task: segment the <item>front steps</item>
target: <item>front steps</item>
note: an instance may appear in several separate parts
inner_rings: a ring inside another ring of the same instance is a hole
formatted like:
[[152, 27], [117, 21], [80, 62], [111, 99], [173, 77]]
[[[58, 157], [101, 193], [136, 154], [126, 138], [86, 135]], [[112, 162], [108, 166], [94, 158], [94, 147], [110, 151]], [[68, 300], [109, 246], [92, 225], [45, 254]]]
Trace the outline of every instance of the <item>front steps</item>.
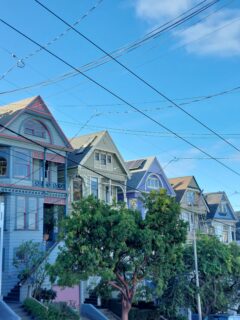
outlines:
[[6, 297], [3, 298], [3, 299], [6, 303], [10, 302], [8, 303], [15, 302], [19, 302], [20, 296], [20, 288], [19, 283], [17, 283], [14, 288], [11, 289], [11, 290]]
[[28, 314], [24, 309], [21, 303], [17, 302], [7, 302], [7, 304], [9, 307], [10, 308], [22, 319], [20, 320], [32, 320], [32, 317], [28, 315]]

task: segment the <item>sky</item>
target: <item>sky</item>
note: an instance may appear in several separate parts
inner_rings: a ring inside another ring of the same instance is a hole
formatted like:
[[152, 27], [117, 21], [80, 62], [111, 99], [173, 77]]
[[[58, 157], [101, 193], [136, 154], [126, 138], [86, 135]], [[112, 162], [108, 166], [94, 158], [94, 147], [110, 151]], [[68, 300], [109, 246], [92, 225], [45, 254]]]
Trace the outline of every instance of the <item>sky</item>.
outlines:
[[[164, 169], [168, 177], [194, 175], [204, 192], [225, 191], [235, 209], [240, 211], [240, 109], [240, 78], [240, 3], [236, 0], [192, 0], [72, 0], [50, 1], [42, 0], [42, 3], [75, 27], [82, 33], [108, 52], [119, 50], [119, 60], [158, 90], [226, 139], [232, 146], [228, 144], [185, 114], [113, 61], [108, 61], [100, 66], [99, 59], [105, 55], [72, 30], [67, 30], [67, 26], [45, 10], [35, 0], [3, 0], [1, 4], [0, 18], [42, 45], [101, 84], [146, 113], [158, 122], [186, 139], [192, 146], [171, 134], [158, 124], [145, 117], [43, 50], [0, 22], [0, 105], [2, 105], [36, 95], [40, 95], [46, 103], [65, 133], [70, 138], [80, 135], [107, 129], [112, 136], [123, 157], [127, 160], [156, 155]], [[180, 25], [164, 32], [165, 23], [174, 22], [197, 9], [205, 5], [210, 5], [206, 9]], [[148, 34], [156, 35], [132, 50], [125, 49]], [[203, 150], [238, 173], [233, 172], [211, 159], [205, 159], [206, 155], [199, 151], [195, 146]], [[158, 37], [155, 30], [162, 30]]]

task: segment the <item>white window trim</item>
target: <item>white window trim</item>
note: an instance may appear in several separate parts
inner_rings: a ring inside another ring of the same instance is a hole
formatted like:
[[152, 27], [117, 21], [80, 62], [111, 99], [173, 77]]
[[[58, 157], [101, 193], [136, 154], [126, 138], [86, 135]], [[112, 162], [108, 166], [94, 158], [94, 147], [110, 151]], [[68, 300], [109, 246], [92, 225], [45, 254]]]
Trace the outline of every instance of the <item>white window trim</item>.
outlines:
[[145, 190], [150, 189], [150, 188], [148, 185], [148, 181], [152, 178], [153, 178], [157, 179], [159, 183], [159, 187], [156, 188], [152, 187], [151, 188], [152, 190], [159, 190], [163, 188], [164, 187], [161, 179], [157, 174], [153, 173], [154, 174], [150, 174], [147, 178], [145, 184]]

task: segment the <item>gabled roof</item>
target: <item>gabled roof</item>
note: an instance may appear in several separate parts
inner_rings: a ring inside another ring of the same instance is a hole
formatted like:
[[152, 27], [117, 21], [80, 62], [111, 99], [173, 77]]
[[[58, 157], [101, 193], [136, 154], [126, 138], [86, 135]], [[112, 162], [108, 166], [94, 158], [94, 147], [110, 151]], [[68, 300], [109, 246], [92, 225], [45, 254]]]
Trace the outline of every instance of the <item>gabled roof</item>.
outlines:
[[[54, 124], [54, 126], [63, 140], [66, 146], [71, 150], [72, 148], [68, 140], [62, 130], [58, 124], [50, 111], [40, 96], [35, 96], [28, 98], [15, 102], [6, 105], [0, 106], [0, 122], [3, 126], [8, 127], [10, 124], [12, 122], [22, 113], [26, 111], [49, 117]], [[5, 128], [0, 128], [0, 132], [1, 131], [5, 130]]]
[[[112, 153], [115, 153], [123, 169], [126, 173], [128, 177], [130, 176], [130, 172], [126, 166], [122, 157], [115, 144], [107, 130], [97, 132], [77, 137], [70, 140], [70, 141], [72, 145], [75, 150], [72, 154], [69, 155], [69, 159], [68, 163], [70, 168], [77, 167], [79, 163], [80, 164], [83, 164], [90, 156], [94, 150], [98, 148], [98, 145], [103, 137], [107, 137], [112, 145], [113, 148]], [[99, 150], [101, 151], [101, 147]]]
[[148, 157], [135, 160], [126, 161], [125, 163], [127, 167], [132, 173], [142, 171], [147, 171], [152, 163], [156, 157], [152, 156], [153, 157]]
[[223, 200], [227, 202], [232, 213], [234, 220], [236, 219], [235, 213], [227, 196], [225, 192], [223, 191], [217, 191], [219, 192], [205, 193], [204, 195], [210, 211], [207, 216], [208, 219], [212, 219], [214, 218], [218, 208], [220, 204]]
[[129, 161], [125, 162], [127, 166], [131, 173], [131, 177], [128, 181], [128, 191], [133, 191], [137, 189], [141, 186], [141, 183], [144, 179], [145, 175], [152, 172], [149, 171], [154, 163], [156, 164], [160, 171], [155, 173], [161, 173], [162, 179], [163, 177], [165, 187], [167, 187], [167, 189], [171, 194], [175, 196], [175, 194], [170, 184], [169, 183], [167, 178], [156, 156], [151, 156], [149, 157], [143, 158]]
[[87, 155], [96, 145], [98, 140], [104, 135], [106, 131], [99, 131], [101, 132], [97, 132], [89, 134], [84, 135], [70, 139], [70, 142], [73, 148], [75, 149], [73, 153], [69, 154], [68, 166], [70, 167], [74, 167], [78, 166]]
[[189, 186], [193, 178], [195, 179], [194, 176], [183, 176], [185, 177], [181, 177], [171, 178], [169, 180], [170, 184], [171, 184], [175, 191], [184, 190], [186, 190]]

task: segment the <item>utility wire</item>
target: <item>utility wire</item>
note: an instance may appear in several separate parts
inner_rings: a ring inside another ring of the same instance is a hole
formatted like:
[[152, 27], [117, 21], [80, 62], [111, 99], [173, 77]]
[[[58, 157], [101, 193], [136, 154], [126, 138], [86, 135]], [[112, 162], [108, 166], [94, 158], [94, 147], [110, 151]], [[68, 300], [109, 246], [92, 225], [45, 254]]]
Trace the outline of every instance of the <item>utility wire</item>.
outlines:
[[[204, 0], [190, 9], [189, 9], [177, 17], [160, 26], [144, 36], [143, 38], [132, 43], [128, 45], [122, 47], [112, 52], [115, 57], [118, 57], [137, 48], [142, 45], [146, 42], [152, 39], [156, 38], [164, 32], [171, 30], [184, 22], [198, 14], [202, 11], [206, 10], [209, 6], [209, 5], [201, 7], [201, 8], [185, 17], [184, 20], [181, 17], [187, 13], [191, 11], [207, 1], [208, 0]], [[62, 81], [70, 77], [74, 77], [78, 74], [75, 72], [70, 72], [63, 75], [55, 79], [38, 83], [21, 88], [13, 90], [9, 90], [1, 93], [0, 94], [7, 94], [13, 92], [24, 90], [28, 88], [41, 86], [45, 86], [53, 83], [53, 84], [59, 81]], [[107, 56], [103, 56], [97, 60], [91, 62], [80, 67], [83, 71], [87, 71], [102, 65], [110, 61]], [[211, 2], [210, 6], [216, 3], [215, 2]], [[177, 23], [173, 21], [178, 20]], [[213, 0], [216, 1], [221, 1], [219, 0]], [[177, 20], [179, 18], [181, 19]]]
[[[221, 135], [197, 118], [183, 108], [178, 104], [168, 97], [154, 86], [144, 79], [127, 66], [121, 62], [92, 40], [81, 32], [76, 29], [77, 28], [72, 27], [69, 23], [54, 12], [44, 5], [38, 0], [33, 0], [37, 3], [63, 23], [68, 26], [80, 36], [90, 43], [110, 58], [119, 65], [126, 70], [132, 75], [139, 80], [156, 93], [186, 114], [187, 115], [192, 119], [198, 123], [218, 137], [220, 139], [226, 143], [239, 152], [240, 152], [240, 149]], [[138, 111], [139, 113], [139, 108]]]
[[[233, 169], [229, 166], [222, 162], [223, 161], [218, 160], [207, 152], [202, 149], [186, 139], [182, 137], [161, 123], [147, 114], [143, 112], [138, 108], [133, 105], [126, 100], [103, 85], [78, 69], [70, 63], [65, 60], [56, 54], [46, 48], [19, 30], [2, 19], [0, 19], [0, 23], [1, 22], [31, 42], [38, 46], [43, 48], [43, 50], [47, 52], [56, 59], [79, 73], [93, 83], [107, 92], [111, 95], [132, 108], [137, 111], [144, 116], [161, 127], [169, 132], [170, 132], [189, 145], [212, 159], [233, 173], [239, 176], [240, 176], [240, 173]], [[164, 95], [162, 96], [167, 98], [166, 99], [175, 105], [175, 103]], [[176, 106], [178, 106], [177, 103]]]

